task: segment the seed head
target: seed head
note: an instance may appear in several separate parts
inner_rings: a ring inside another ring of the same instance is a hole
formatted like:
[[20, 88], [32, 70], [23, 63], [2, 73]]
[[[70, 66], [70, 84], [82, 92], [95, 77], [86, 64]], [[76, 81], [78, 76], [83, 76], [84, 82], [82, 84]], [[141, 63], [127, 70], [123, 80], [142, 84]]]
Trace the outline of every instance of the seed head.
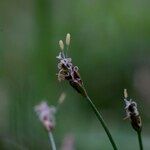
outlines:
[[134, 130], [139, 131], [141, 131], [142, 127], [142, 123], [141, 118], [139, 114], [138, 108], [137, 107], [137, 103], [133, 101], [131, 100], [133, 99], [128, 100], [127, 98], [128, 98], [127, 90], [125, 88], [124, 93], [125, 108], [126, 113], [126, 117], [123, 119], [127, 119], [129, 118], [131, 122], [131, 124]]

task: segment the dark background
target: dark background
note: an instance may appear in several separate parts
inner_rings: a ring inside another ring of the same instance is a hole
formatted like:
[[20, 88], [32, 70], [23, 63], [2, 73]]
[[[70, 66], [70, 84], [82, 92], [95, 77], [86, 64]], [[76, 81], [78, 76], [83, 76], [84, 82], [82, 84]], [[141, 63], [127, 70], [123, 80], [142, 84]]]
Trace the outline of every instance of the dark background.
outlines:
[[59, 52], [58, 40], [65, 38], [66, 33], [70, 33], [72, 37], [71, 40], [71, 47], [69, 53], [73, 60], [74, 64], [78, 65], [83, 80], [89, 94], [98, 108], [102, 113], [120, 150], [125, 150], [127, 149], [138, 150], [138, 143], [136, 133], [131, 127], [129, 121], [123, 121], [124, 114], [123, 89], [127, 88], [130, 96], [137, 102], [143, 121], [143, 141], [145, 150], [150, 149], [150, 116], [149, 114], [150, 100], [150, 17], [149, 0], [118, 0], [114, 1], [108, 0], [0, 0], [0, 145], [2, 150], [43, 150], [50, 149], [47, 134], [38, 120], [34, 112], [33, 107], [43, 99], [47, 99], [49, 105], [56, 105], [59, 96], [62, 92], [66, 92], [67, 96], [66, 100], [61, 107], [56, 117], [57, 125], [54, 134], [57, 146], [60, 147], [63, 139], [66, 134], [70, 133], [74, 136], [75, 142], [75, 148], [78, 150], [110, 150], [111, 146], [104, 131], [86, 101], [78, 94], [65, 82], [59, 83], [56, 76], [57, 70], [57, 65], [56, 56]]

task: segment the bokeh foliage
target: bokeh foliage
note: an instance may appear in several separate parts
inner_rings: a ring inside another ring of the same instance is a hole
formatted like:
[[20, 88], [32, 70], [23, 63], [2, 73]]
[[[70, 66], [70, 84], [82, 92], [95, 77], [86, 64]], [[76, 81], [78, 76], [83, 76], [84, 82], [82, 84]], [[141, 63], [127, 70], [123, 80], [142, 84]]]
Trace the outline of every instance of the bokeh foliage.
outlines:
[[71, 47], [69, 53], [73, 59], [74, 63], [79, 66], [81, 74], [87, 89], [94, 102], [102, 112], [107, 122], [110, 127], [120, 149], [133, 149], [137, 150], [137, 139], [134, 132], [127, 121], [122, 120], [124, 113], [123, 106], [123, 88], [128, 88], [130, 96], [136, 99], [143, 119], [144, 128], [143, 129], [143, 137], [145, 149], [150, 149], [149, 139], [150, 141], [150, 118], [149, 114], [150, 98], [150, 41], [150, 8], [150, 0], [145, 0], [141, 1], [137, 0], [118, 0], [114, 1], [108, 0], [79, 0], [75, 1], [71, 0], [25, 0], [1, 0], [0, 3], [0, 145], [0, 149], [8, 150], [27, 149], [49, 149], [49, 145], [47, 135], [35, 115], [32, 107], [43, 99], [47, 99], [49, 104], [55, 105], [61, 92], [65, 91], [67, 94], [67, 98], [57, 115], [57, 126], [54, 134], [58, 145], [60, 146], [62, 139], [66, 133], [72, 133], [75, 137], [77, 150], [85, 150], [111, 149], [109, 142], [105, 134], [85, 100], [79, 95], [66, 83], [59, 84], [56, 77], [57, 69], [55, 56], [59, 53], [58, 41], [65, 37], [66, 33], [70, 32], [72, 36]]

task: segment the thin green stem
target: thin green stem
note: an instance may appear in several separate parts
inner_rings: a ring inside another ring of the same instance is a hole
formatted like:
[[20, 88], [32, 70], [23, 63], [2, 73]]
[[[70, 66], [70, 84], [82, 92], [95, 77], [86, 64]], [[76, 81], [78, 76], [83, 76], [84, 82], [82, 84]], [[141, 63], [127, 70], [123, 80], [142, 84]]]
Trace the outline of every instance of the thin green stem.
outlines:
[[110, 143], [111, 143], [114, 150], [118, 150], [118, 149], [115, 143], [109, 130], [103, 118], [98, 110], [92, 101], [89, 97], [88, 95], [87, 97], [86, 97], [89, 103], [97, 117], [105, 131], [110, 141]]
[[56, 150], [56, 147], [55, 143], [52, 132], [48, 132], [50, 144], [51, 144], [52, 150]]
[[143, 150], [143, 146], [141, 134], [141, 131], [137, 131], [139, 144], [140, 150]]

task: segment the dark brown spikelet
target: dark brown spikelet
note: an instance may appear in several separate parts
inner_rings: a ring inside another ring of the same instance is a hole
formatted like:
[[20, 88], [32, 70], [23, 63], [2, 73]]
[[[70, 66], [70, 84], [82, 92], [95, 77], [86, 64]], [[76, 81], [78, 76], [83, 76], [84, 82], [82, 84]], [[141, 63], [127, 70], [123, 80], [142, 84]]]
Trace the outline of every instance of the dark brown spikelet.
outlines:
[[87, 97], [87, 94], [85, 89], [84, 86], [78, 83], [73, 81], [69, 81], [70, 85], [79, 93], [83, 96], [86, 97]]
[[134, 114], [132, 117], [132, 114], [130, 118], [131, 120], [131, 124], [133, 128], [137, 131], [141, 131], [142, 129], [142, 125], [141, 118], [138, 114], [138, 116], [134, 116]]
[[138, 131], [139, 133], [142, 129], [142, 123], [140, 115], [137, 107], [137, 103], [128, 98], [128, 94], [126, 88], [124, 91], [124, 96], [125, 106], [126, 104], [125, 108], [126, 112], [126, 117], [125, 117], [126, 119], [129, 118], [131, 122], [131, 124], [134, 130]]

